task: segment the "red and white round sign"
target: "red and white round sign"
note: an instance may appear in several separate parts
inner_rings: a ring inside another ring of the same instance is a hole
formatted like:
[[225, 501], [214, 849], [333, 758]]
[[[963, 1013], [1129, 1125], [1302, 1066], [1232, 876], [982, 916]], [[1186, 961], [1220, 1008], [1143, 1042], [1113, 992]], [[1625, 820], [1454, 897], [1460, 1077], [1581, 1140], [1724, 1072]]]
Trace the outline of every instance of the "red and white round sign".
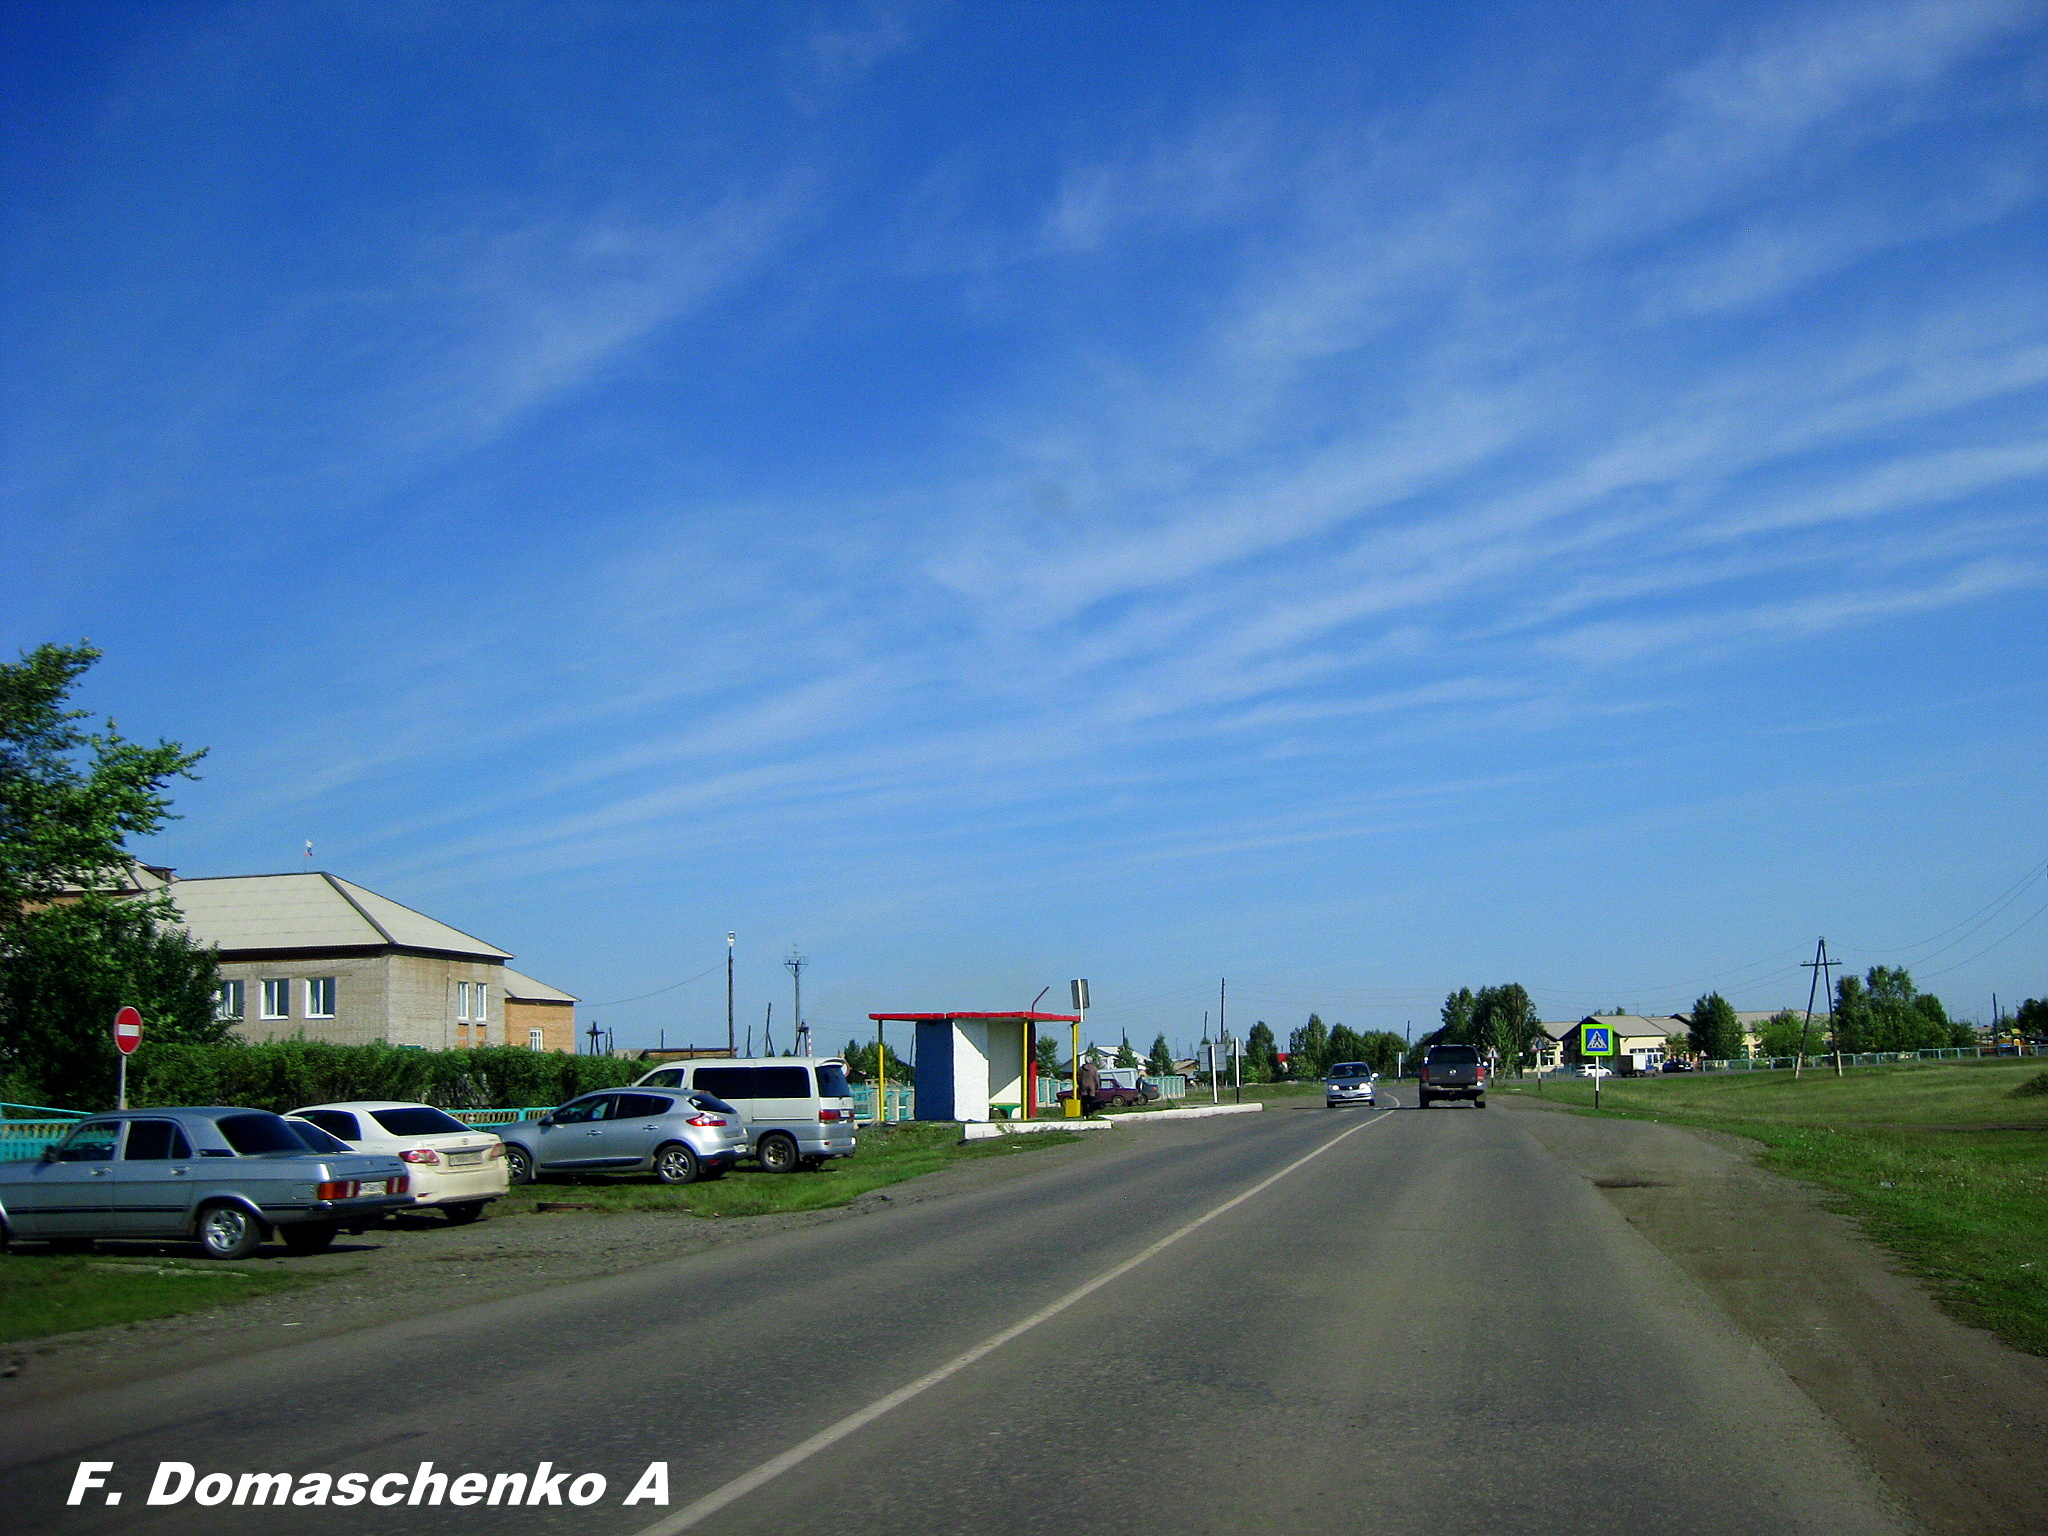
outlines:
[[142, 1018], [138, 1010], [132, 1006], [124, 1006], [117, 1012], [114, 1023], [114, 1042], [124, 1055], [133, 1053], [141, 1043], [142, 1033]]

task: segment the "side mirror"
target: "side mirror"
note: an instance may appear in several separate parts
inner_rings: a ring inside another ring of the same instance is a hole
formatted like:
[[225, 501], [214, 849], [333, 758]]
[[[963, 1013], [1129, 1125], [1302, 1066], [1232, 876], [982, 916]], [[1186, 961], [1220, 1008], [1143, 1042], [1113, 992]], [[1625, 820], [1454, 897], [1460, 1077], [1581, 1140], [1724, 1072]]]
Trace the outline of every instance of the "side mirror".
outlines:
[[552, 1112], [540, 1116], [537, 1122], [543, 1128], [551, 1127], [556, 1124], [555, 1118]]
[[58, 1148], [54, 1145], [44, 1147], [40, 1160], [44, 1163], [55, 1163], [58, 1159]]

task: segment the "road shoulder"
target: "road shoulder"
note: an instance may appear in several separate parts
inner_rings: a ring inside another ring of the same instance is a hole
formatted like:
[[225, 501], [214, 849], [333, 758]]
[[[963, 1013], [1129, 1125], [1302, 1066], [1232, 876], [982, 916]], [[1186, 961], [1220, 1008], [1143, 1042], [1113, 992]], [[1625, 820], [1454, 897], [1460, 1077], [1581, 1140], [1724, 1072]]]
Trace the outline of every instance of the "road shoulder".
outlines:
[[1816, 1189], [1756, 1166], [1757, 1145], [1740, 1137], [1631, 1119], [1594, 1118], [1499, 1097], [1493, 1100], [1548, 1153], [1596, 1187], [1641, 1234], [1683, 1268], [1741, 1326], [1761, 1343], [1816, 1405], [1833, 1418], [1896, 1495], [1936, 1535], [2048, 1531], [2048, 1486], [2027, 1472], [2048, 1442], [2048, 1362], [2010, 1349], [1991, 1334], [1953, 1321]]

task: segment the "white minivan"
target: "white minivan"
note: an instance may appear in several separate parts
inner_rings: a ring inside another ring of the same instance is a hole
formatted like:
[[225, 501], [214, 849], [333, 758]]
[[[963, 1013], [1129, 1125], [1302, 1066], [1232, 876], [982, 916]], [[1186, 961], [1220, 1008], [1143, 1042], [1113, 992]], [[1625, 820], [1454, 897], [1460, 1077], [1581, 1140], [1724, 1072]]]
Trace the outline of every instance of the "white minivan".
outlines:
[[645, 1073], [634, 1086], [685, 1088], [707, 1093], [732, 1105], [748, 1121], [753, 1138], [752, 1153], [762, 1170], [779, 1173], [817, 1167], [829, 1158], [851, 1156], [856, 1149], [855, 1112], [843, 1058], [784, 1057], [734, 1060], [717, 1058], [669, 1064]]

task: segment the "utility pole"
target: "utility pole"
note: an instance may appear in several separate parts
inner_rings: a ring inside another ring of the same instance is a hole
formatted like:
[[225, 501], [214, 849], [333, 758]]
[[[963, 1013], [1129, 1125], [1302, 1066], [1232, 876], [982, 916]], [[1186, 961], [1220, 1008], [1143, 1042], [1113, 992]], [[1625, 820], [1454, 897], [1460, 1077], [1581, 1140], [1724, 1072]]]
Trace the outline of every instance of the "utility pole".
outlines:
[[[772, 1011], [773, 1005], [772, 1000], [767, 1004], [764, 1020], [764, 1056], [773, 1057], [772, 1036]], [[749, 1055], [753, 1054], [750, 1047]]]
[[736, 933], [728, 931], [727, 992], [728, 1034], [728, 1056], [735, 1054], [736, 1041], [734, 999], [734, 948], [736, 940]]
[[801, 971], [808, 962], [794, 946], [784, 963], [792, 974], [794, 993], [793, 1003], [794, 1009], [793, 1031], [795, 1037], [800, 1043], [804, 1028], [801, 1004]]
[[[1816, 992], [1824, 980], [1828, 987], [1828, 1015], [1831, 1037], [1834, 1033], [1834, 1006], [1831, 969], [1840, 965], [1840, 961], [1827, 958], [1825, 937], [1817, 940], [1815, 961], [1802, 963], [1802, 967], [1814, 972], [1810, 980], [1809, 999], [1804, 1018], [1799, 1053], [1795, 1060], [1795, 1081], [1799, 1078], [1803, 1068]], [[1837, 1049], [1835, 1053], [1837, 1074], [1841, 1072], [1839, 1046], [1836, 1040]]]

